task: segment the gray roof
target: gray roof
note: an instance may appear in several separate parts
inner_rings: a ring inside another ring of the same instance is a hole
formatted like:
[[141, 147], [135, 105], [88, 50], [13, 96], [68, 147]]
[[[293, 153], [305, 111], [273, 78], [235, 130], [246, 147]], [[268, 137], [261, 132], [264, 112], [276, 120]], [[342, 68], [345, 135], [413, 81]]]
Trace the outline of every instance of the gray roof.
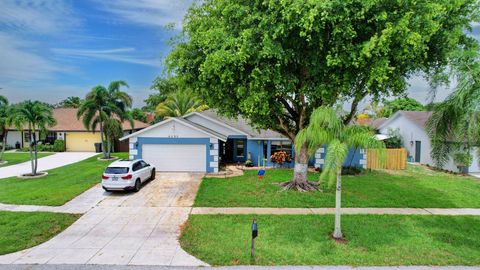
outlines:
[[429, 119], [432, 113], [433, 112], [421, 111], [399, 111], [399, 113], [414, 122], [421, 127], [424, 128], [426, 127], [426, 123], [428, 119]]
[[378, 118], [373, 120], [371, 124], [375, 129], [378, 129], [384, 122], [388, 120], [388, 118], [382, 117], [383, 118]]
[[236, 129], [248, 134], [249, 137], [254, 138], [269, 138], [288, 139], [285, 136], [275, 131], [268, 129], [256, 129], [251, 125], [243, 118], [239, 116], [238, 118], [234, 119], [225, 117], [218, 114], [213, 110], [209, 109], [199, 113], [201, 114], [223, 123]]
[[217, 132], [202, 125], [201, 125], [180, 117], [177, 117], [175, 118], [181, 122], [191, 125], [213, 135], [214, 135], [219, 138], [226, 140], [227, 138], [226, 136]]

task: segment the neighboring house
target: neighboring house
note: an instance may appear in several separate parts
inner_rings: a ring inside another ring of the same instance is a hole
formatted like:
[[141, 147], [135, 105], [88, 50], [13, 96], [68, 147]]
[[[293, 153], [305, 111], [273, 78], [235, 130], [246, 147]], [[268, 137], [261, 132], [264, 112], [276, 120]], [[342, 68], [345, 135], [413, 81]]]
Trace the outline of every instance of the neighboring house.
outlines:
[[[432, 166], [435, 164], [430, 154], [431, 150], [431, 145], [429, 137], [426, 131], [426, 123], [432, 112], [416, 111], [398, 111], [389, 118], [381, 123], [377, 128], [380, 134], [388, 134], [389, 129], [393, 130], [398, 129], [402, 139], [404, 147], [407, 149], [410, 160], [418, 163]], [[474, 151], [474, 159], [469, 169], [469, 172], [479, 172], [480, 170], [478, 163], [478, 158], [477, 151]], [[458, 172], [458, 168], [454, 164], [452, 158], [443, 168], [448, 170]]]
[[[40, 135], [38, 131], [36, 135], [39, 141], [52, 144], [56, 139], [65, 140], [66, 147], [66, 151], [95, 151], [95, 143], [101, 142], [100, 133], [98, 129], [95, 132], [89, 131], [85, 128], [81, 119], [77, 119], [77, 108], [59, 108], [53, 110], [53, 115], [56, 120], [56, 125], [48, 129], [48, 133]], [[28, 131], [23, 130], [19, 131], [15, 129], [10, 129], [7, 136], [7, 145], [14, 147], [18, 142], [21, 147], [28, 146], [29, 139]], [[126, 135], [144, 128], [149, 125], [135, 120], [133, 129], [127, 121], [122, 124], [123, 125], [124, 135]], [[128, 151], [128, 144], [124, 143], [116, 142], [114, 147], [116, 151]]]
[[[258, 130], [247, 123], [244, 118], [232, 119], [221, 117], [212, 110], [207, 110], [202, 112], [194, 112], [182, 117], [170, 118], [122, 138], [119, 140], [129, 140], [130, 146], [130, 158], [142, 158], [156, 167], [158, 171], [181, 171], [218, 172], [219, 163], [242, 163], [250, 159], [255, 166], [273, 166], [269, 158], [274, 152], [285, 151], [293, 157], [294, 153], [293, 144], [289, 139], [277, 132], [270, 130]], [[318, 168], [323, 164], [325, 149], [320, 148], [310, 162]], [[353, 161], [358, 164], [364, 155], [358, 151]], [[293, 162], [285, 165], [293, 167]]]

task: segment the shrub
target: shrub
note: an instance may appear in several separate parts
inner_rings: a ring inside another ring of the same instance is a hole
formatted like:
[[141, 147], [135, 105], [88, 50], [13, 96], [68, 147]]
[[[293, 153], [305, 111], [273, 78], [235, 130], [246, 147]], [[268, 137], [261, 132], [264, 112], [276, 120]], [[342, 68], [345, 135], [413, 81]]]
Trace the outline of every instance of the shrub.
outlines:
[[387, 132], [387, 134], [389, 137], [388, 139], [384, 140], [386, 148], [402, 148], [403, 146], [402, 137], [401, 137], [399, 129], [393, 129], [389, 128]]
[[253, 164], [251, 160], [246, 160], [245, 165], [247, 167], [253, 167]]
[[[342, 171], [341, 174], [344, 175], [360, 175], [365, 173], [366, 171], [367, 170], [362, 167], [354, 166], [348, 167], [350, 166], [345, 166], [347, 167], [342, 167]], [[320, 168], [315, 168], [315, 170], [321, 173], [322, 171], [322, 169]]]
[[56, 152], [64, 152], [65, 150], [65, 141], [63, 140], [55, 140], [53, 147], [53, 150]]
[[281, 165], [282, 165], [287, 162], [288, 163], [292, 161], [292, 157], [290, 155], [283, 151], [278, 151], [280, 152], [275, 152], [270, 158], [271, 162]]

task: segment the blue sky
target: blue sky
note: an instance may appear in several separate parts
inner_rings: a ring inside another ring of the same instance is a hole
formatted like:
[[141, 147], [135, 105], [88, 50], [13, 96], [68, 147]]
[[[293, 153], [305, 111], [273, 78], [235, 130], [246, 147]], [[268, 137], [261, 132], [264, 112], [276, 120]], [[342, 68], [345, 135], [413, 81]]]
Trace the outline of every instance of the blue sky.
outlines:
[[[128, 81], [130, 88], [126, 90], [134, 99], [134, 105], [142, 107], [145, 98], [152, 92], [149, 88], [153, 79], [162, 72], [162, 60], [170, 50], [169, 39], [180, 31], [182, 19], [192, 0], [32, 0], [0, 0], [0, 89], [0, 94], [5, 95], [12, 103], [28, 99], [37, 99], [51, 103], [55, 103], [69, 96], [84, 96], [93, 86], [120, 79]], [[410, 81], [409, 95], [424, 103], [428, 101], [429, 86], [421, 77], [414, 77]], [[437, 100], [442, 99], [451, 91], [447, 89], [440, 89]], [[172, 28], [165, 27], [172, 23], [176, 26]], [[476, 25], [474, 34], [478, 34], [478, 25]]]
[[[133, 97], [137, 106], [142, 105], [143, 101], [149, 93], [152, 80], [162, 72], [162, 59], [170, 49], [168, 42], [171, 37], [178, 33], [181, 28], [181, 21], [191, 1], [148, 0], [124, 0], [114, 1], [92, 0], [71, 1], [57, 0], [39, 0], [27, 1], [1, 0], [0, 5], [0, 88], [0, 93], [8, 97], [12, 103], [27, 99], [37, 99], [53, 103], [69, 96], [84, 96], [93, 86], [120, 79], [126, 80], [131, 87], [127, 90]], [[173, 29], [165, 26], [174, 23]]]

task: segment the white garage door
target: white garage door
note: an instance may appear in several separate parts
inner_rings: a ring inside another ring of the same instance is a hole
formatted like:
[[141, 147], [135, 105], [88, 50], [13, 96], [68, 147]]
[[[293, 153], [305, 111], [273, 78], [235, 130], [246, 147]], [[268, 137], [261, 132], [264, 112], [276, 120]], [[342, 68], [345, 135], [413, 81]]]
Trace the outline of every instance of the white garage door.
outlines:
[[174, 171], [197, 172], [206, 172], [206, 146], [195, 144], [190, 145], [186, 144], [146, 144], [142, 146], [142, 158], [147, 162], [155, 166], [157, 171]]

